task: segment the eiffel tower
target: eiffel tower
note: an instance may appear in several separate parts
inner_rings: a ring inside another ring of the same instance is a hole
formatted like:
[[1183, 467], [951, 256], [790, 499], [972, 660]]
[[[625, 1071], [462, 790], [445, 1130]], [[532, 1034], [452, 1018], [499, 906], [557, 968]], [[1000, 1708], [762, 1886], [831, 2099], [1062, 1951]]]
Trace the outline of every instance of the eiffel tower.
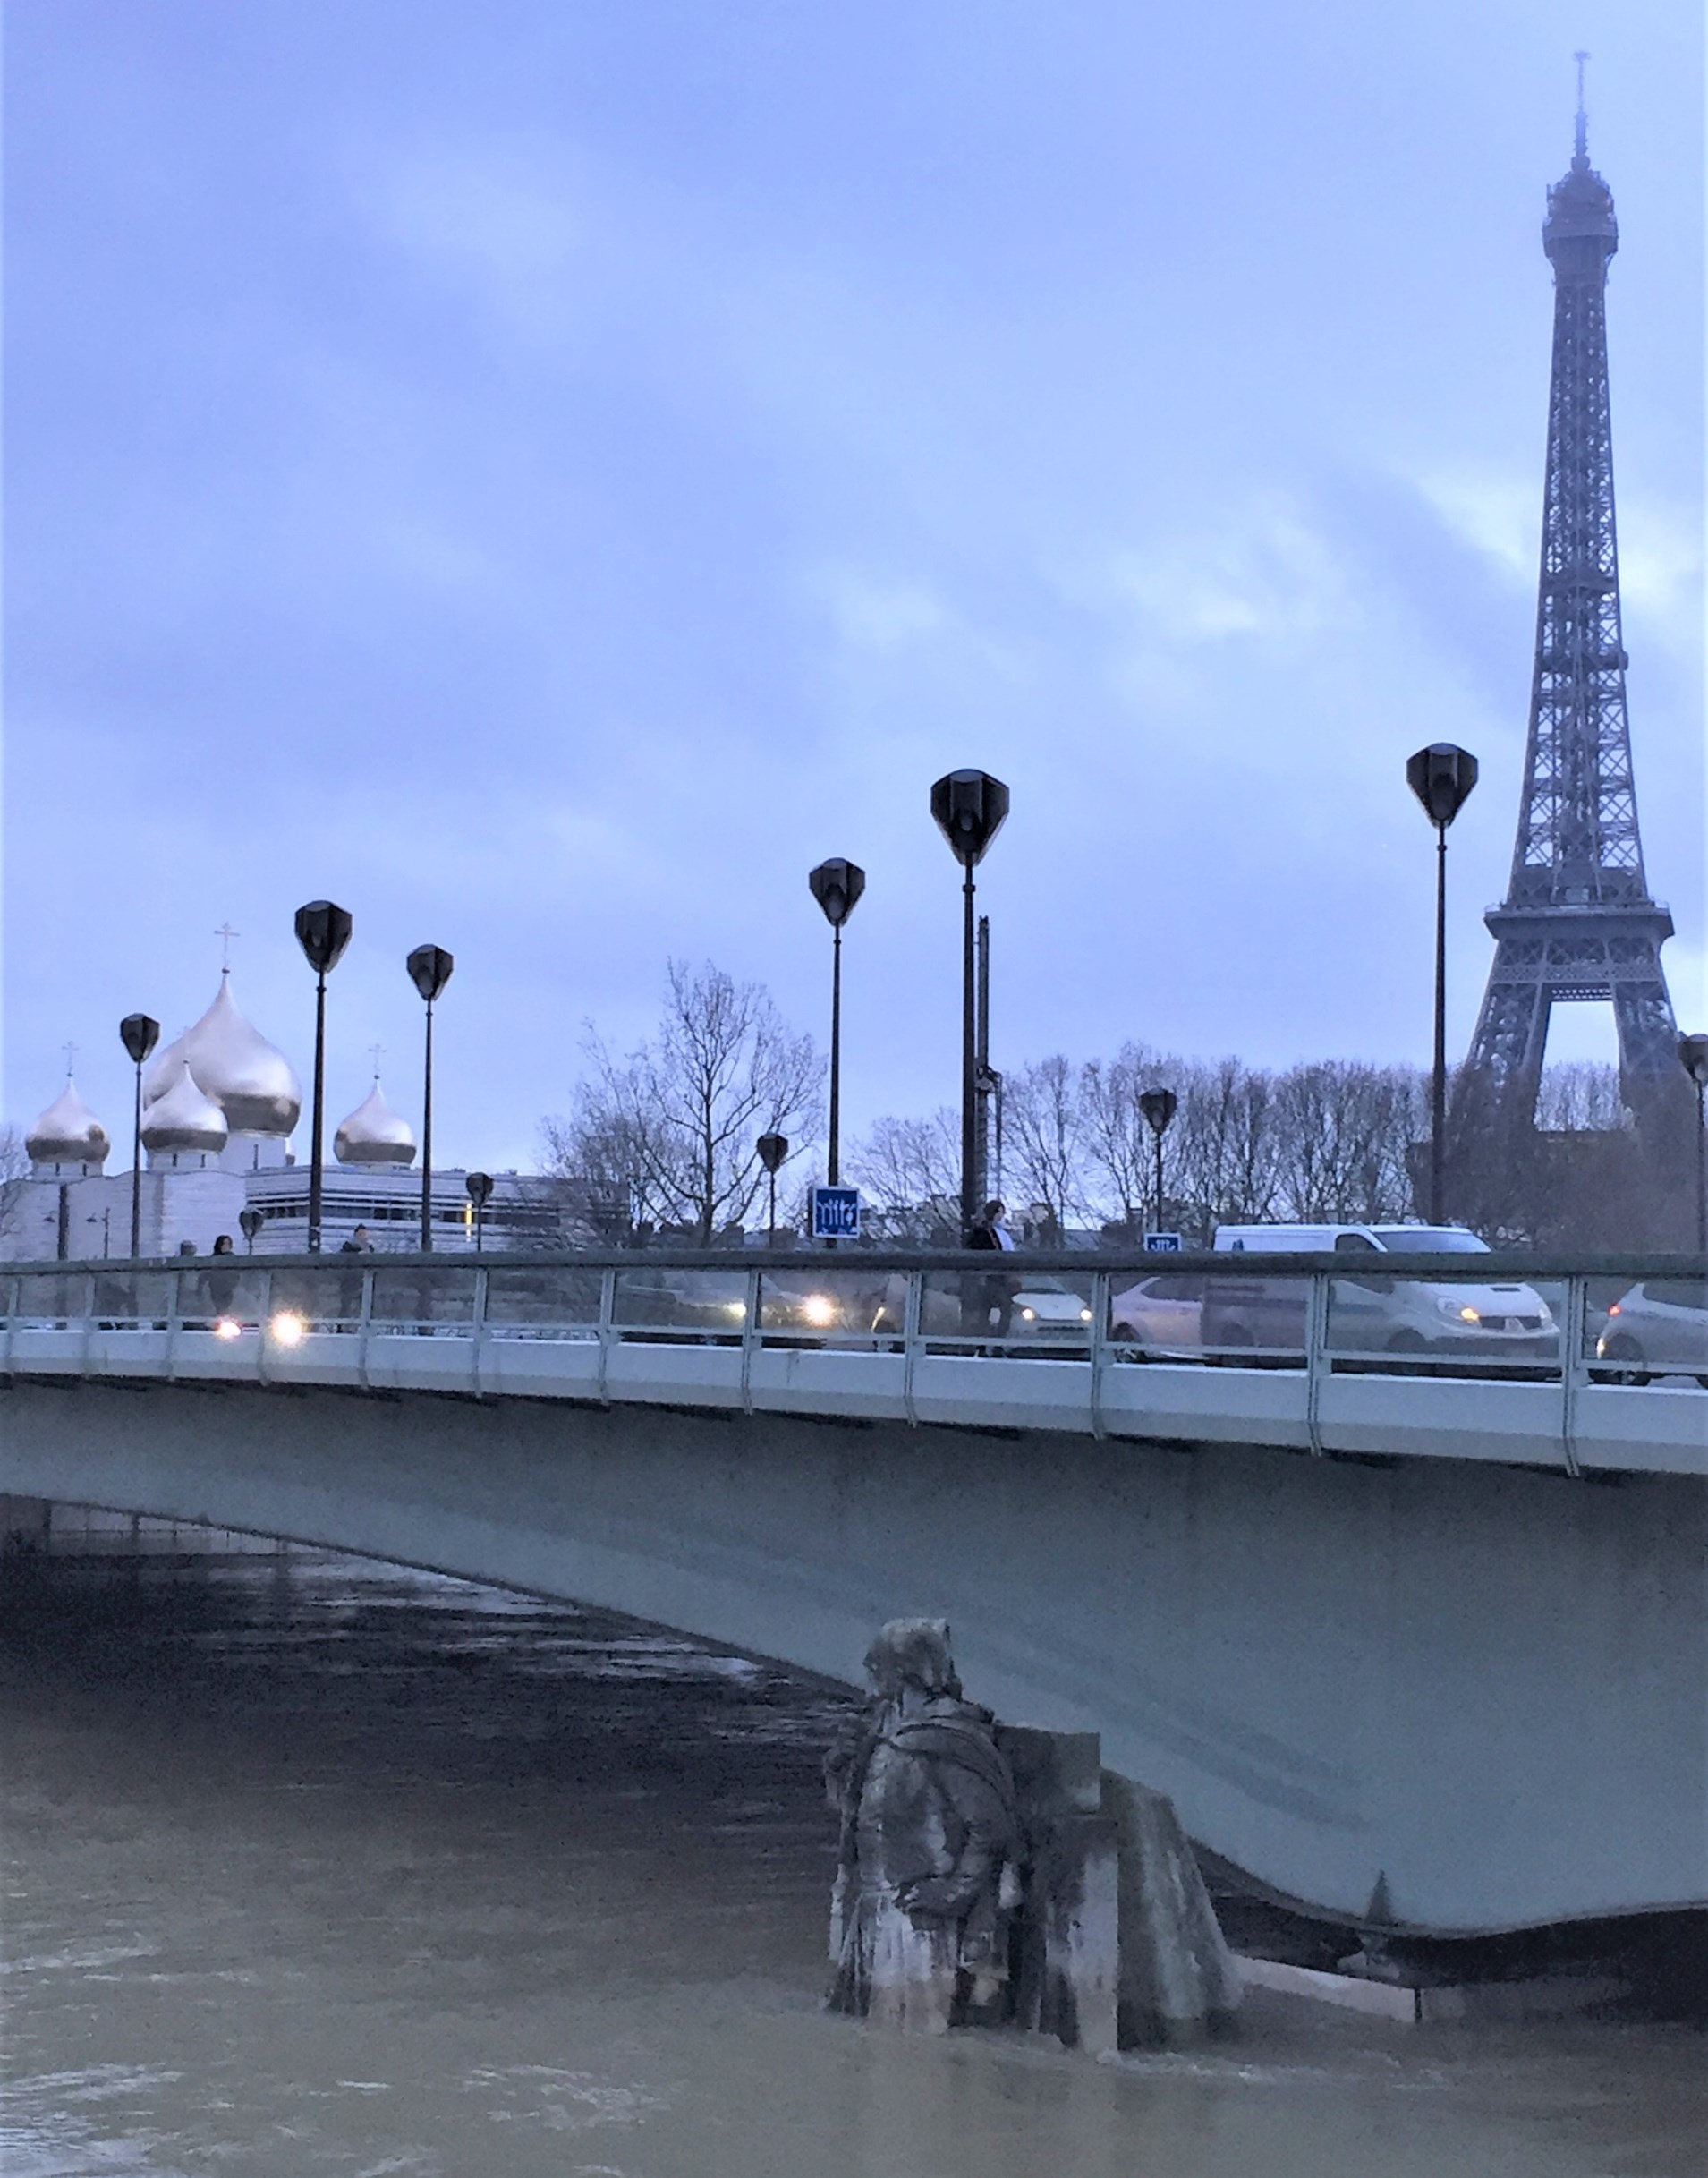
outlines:
[[1617, 1027], [1622, 1097], [1640, 1124], [1668, 1110], [1679, 1074], [1675, 1023], [1659, 950], [1674, 928], [1669, 910], [1650, 897], [1639, 838], [1627, 718], [1617, 549], [1605, 321], [1605, 278], [1619, 238], [1610, 190], [1589, 164], [1580, 54], [1575, 153], [1566, 176], [1549, 191], [1542, 246], [1555, 270], [1555, 310], [1536, 641], [1523, 795], [1508, 896], [1484, 917], [1497, 949], [1458, 1097], [1461, 1142], [1475, 1134], [1491, 1147], [1532, 1127], [1552, 1007], [1574, 1001], [1610, 1000]]

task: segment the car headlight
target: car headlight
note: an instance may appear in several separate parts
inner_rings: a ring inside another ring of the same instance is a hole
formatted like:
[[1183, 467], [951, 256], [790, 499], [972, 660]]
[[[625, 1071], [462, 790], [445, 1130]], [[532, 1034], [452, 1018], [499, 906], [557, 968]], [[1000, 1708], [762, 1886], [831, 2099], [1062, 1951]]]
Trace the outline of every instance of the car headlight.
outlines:
[[835, 1321], [837, 1311], [834, 1300], [829, 1296], [814, 1294], [805, 1297], [802, 1304], [801, 1312], [805, 1321], [815, 1328], [828, 1327]]
[[293, 1347], [302, 1342], [307, 1328], [304, 1319], [293, 1311], [285, 1310], [277, 1313], [270, 1319], [269, 1331], [276, 1343], [285, 1347]]
[[1480, 1324], [1482, 1318], [1478, 1310], [1450, 1297], [1438, 1297], [1437, 1306], [1442, 1314], [1455, 1321], [1470, 1325]]
[[220, 1317], [214, 1324], [215, 1334], [223, 1340], [232, 1340], [240, 1338], [242, 1327], [237, 1322], [228, 1317]]
[[1092, 1317], [1092, 1311], [1088, 1307], [1083, 1307], [1080, 1313], [1080, 1320], [1083, 1323], [1089, 1323]]
[[1028, 1306], [1023, 1306], [1019, 1312], [1023, 1320], [1028, 1322], [1036, 1321], [1035, 1311]]

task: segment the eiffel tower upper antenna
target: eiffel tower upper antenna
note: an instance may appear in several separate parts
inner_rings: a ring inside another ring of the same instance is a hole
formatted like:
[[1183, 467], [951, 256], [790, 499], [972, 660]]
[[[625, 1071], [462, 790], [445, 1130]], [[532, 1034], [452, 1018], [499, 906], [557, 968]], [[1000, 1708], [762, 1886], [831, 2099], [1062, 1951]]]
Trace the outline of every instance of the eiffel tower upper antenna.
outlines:
[[1575, 161], [1587, 164], [1587, 115], [1585, 103], [1585, 64], [1590, 56], [1586, 50], [1579, 50], [1574, 54], [1577, 74], [1577, 104], [1575, 126]]

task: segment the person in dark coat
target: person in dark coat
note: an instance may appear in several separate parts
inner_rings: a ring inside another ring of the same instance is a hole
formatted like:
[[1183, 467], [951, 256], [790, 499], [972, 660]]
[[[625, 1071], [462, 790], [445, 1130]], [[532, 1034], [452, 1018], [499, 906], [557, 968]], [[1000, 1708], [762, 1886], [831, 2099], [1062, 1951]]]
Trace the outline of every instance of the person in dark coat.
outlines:
[[[982, 1336], [993, 1329], [998, 1340], [1008, 1333], [1015, 1283], [1011, 1277], [1002, 1274], [987, 1274], [966, 1281], [964, 1306], [964, 1329], [968, 1334]], [[966, 1246], [974, 1251], [1002, 1252], [1012, 1249], [1014, 1244], [1004, 1225], [1005, 1207], [999, 1198], [988, 1201], [967, 1234]]]
[[203, 1273], [202, 1283], [209, 1308], [216, 1317], [229, 1317], [242, 1272], [236, 1259], [232, 1236], [223, 1233], [215, 1238], [212, 1253], [217, 1262]]

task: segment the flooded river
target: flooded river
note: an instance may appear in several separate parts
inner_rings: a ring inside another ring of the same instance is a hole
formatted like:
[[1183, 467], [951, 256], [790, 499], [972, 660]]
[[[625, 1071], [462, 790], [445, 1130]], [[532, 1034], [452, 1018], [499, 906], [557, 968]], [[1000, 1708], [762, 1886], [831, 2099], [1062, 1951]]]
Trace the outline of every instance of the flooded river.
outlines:
[[787, 1675], [616, 1621], [453, 1582], [302, 1554], [231, 1560], [52, 1558], [0, 1568], [0, 1818], [4, 1829], [5, 2178], [138, 2178], [217, 2172], [232, 2178], [1700, 2178], [1708, 2168], [1708, 2038], [1688, 2028], [1592, 2025], [1501, 2030], [1385, 2028], [1278, 1997], [1253, 2000], [1240, 2039], [1198, 2053], [1090, 2061], [1019, 2037], [893, 2040], [818, 2008], [832, 1840], [817, 1775], [839, 1697]]

